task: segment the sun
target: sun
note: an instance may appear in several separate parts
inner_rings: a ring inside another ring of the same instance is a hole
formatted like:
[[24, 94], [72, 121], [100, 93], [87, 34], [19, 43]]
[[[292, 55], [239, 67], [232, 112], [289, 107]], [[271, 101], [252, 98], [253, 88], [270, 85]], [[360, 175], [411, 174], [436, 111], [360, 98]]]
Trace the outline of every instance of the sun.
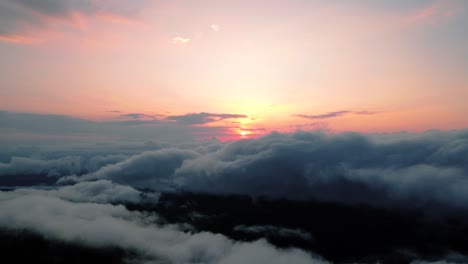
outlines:
[[245, 138], [252, 133], [251, 132], [251, 131], [243, 129], [242, 127], [241, 129], [237, 129], [236, 133], [240, 136], [240, 137]]

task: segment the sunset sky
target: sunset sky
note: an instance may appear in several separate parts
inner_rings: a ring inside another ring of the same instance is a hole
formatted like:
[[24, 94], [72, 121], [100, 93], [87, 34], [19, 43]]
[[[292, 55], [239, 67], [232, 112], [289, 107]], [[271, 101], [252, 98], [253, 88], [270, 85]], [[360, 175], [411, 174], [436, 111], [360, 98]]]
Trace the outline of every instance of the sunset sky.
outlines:
[[[278, 131], [310, 130], [317, 129], [329, 131], [386, 132], [464, 129], [468, 127], [468, 0], [452, 0], [341, 1], [335, 0], [248, 1], [206, 0], [194, 1], [132, 0], [1, 0], [0, 5], [0, 120], [3, 141], [31, 137], [32, 131], [18, 125], [28, 121], [32, 128], [44, 119], [65, 119], [81, 127], [97, 125], [113, 131], [114, 125], [134, 135], [128, 126], [145, 126], [141, 136], [174, 133], [202, 138], [238, 139]], [[54, 133], [63, 135], [63, 126], [55, 130], [48, 125], [43, 125], [48, 127], [33, 133], [47, 135]], [[90, 128], [83, 132], [88, 135], [103, 130]]]
[[3, 263], [68, 263], [267, 264], [404, 263], [419, 264], [468, 263], [468, 0], [0, 0], [0, 245]]

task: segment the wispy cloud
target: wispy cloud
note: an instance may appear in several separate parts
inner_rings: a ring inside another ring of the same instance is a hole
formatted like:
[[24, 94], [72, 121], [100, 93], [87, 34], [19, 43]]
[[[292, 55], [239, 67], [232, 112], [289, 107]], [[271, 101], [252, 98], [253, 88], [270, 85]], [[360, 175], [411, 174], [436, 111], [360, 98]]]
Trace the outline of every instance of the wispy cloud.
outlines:
[[364, 111], [358, 111], [340, 110], [342, 111], [327, 112], [329, 113], [314, 115], [310, 115], [300, 114], [294, 115], [292, 116], [299, 117], [309, 119], [326, 119], [338, 117], [351, 114], [360, 115], [369, 115], [376, 114], [376, 112]]
[[179, 37], [176, 37], [172, 38], [172, 42], [175, 44], [186, 44], [192, 40], [190, 38], [186, 38], [178, 36]]
[[42, 42], [42, 40], [38, 38], [31, 37], [20, 35], [12, 34], [14, 35], [0, 35], [0, 41], [5, 42], [13, 43], [18, 44], [34, 44]]
[[128, 113], [126, 114], [122, 114], [119, 116], [120, 118], [129, 119], [156, 119], [158, 115], [150, 115], [142, 113]]
[[412, 12], [407, 15], [402, 19], [401, 23], [405, 25], [412, 25], [420, 23], [435, 23], [443, 20], [444, 19], [449, 18], [455, 15], [461, 8], [453, 1], [440, 0], [436, 0], [430, 4]]
[[174, 121], [180, 124], [189, 125], [196, 125], [210, 123], [215, 122], [226, 119], [248, 118], [248, 116], [240, 114], [221, 114], [201, 112], [202, 113], [192, 113], [183, 115], [173, 116], [169, 116], [165, 119], [172, 121]]
[[145, 24], [142, 21], [132, 18], [110, 12], [105, 12], [101, 11], [96, 13], [96, 17], [104, 21], [117, 24], [124, 24], [137, 25], [141, 25]]
[[377, 114], [377, 112], [367, 111], [363, 110], [365, 111], [357, 111], [353, 112], [354, 114], [361, 115], [372, 115]]
[[211, 26], [210, 24], [210, 28], [214, 31], [216, 32], [220, 30], [222, 28], [220, 26], [216, 24], [212, 24]]

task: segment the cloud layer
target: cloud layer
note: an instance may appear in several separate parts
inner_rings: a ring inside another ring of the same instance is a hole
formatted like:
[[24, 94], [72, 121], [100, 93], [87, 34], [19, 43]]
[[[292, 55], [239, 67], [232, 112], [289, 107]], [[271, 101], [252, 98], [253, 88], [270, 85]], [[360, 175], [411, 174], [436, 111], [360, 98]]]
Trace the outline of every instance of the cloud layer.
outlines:
[[[185, 144], [160, 144], [149, 142], [143, 145], [97, 145], [93, 148], [59, 148], [44, 150], [37, 148], [1, 150], [0, 179], [17, 179], [21, 177], [47, 177], [63, 185], [50, 186], [50, 190], [25, 188], [0, 193], [0, 228], [11, 230], [31, 230], [48, 238], [97, 247], [115, 247], [137, 252], [144, 260], [177, 263], [312, 263], [322, 261], [299, 249], [280, 250], [262, 240], [251, 242], [237, 242], [219, 234], [197, 231], [185, 222], [169, 225], [160, 220], [159, 215], [143, 210], [144, 206], [159, 203], [160, 192], [180, 192], [247, 195], [255, 197], [287, 198], [292, 200], [330, 202], [351, 208], [368, 205], [389, 210], [421, 209], [438, 217], [454, 215], [462, 222], [468, 210], [468, 131], [383, 134], [329, 134], [299, 131], [292, 134], [272, 133], [261, 138], [229, 142], [210, 141]], [[270, 222], [239, 222], [227, 229], [234, 236], [296, 241], [305, 245], [313, 245], [319, 236], [322, 242], [324, 237], [294, 225], [280, 226], [272, 218]], [[211, 216], [189, 212], [189, 218]], [[135, 206], [136, 210], [125, 209], [120, 203]]]
[[272, 263], [278, 264], [295, 263], [326, 263], [314, 257], [299, 249], [280, 250], [262, 240], [250, 243], [242, 242], [235, 242], [223, 236], [206, 232], [194, 233], [183, 232], [172, 226], [158, 226], [154, 224], [157, 216], [128, 211], [121, 205], [102, 204], [71, 202], [56, 193], [38, 192], [22, 193], [17, 191], [12, 193], [0, 192], [0, 227], [12, 230], [25, 229], [33, 231], [51, 239], [56, 239], [69, 242], [81, 243], [93, 247], [116, 247], [137, 252], [141, 258], [136, 262], [141, 263], [145, 261], [171, 263]]
[[293, 134], [285, 134], [273, 133], [262, 138], [226, 143], [213, 143], [216, 147], [202, 151], [196, 148], [186, 149], [178, 147], [166, 148], [141, 153], [115, 164], [111, 164], [94, 172], [80, 176], [63, 177], [60, 182], [105, 179], [140, 188], [149, 188], [157, 190], [179, 189], [200, 192], [209, 192], [223, 194], [246, 194], [256, 196], [264, 195], [279, 198], [304, 199], [316, 199], [335, 202], [356, 204], [363, 203], [380, 206], [426, 206], [437, 204], [459, 208], [466, 208], [468, 184], [468, 132], [429, 132], [421, 134], [366, 135], [356, 134], [346, 134], [328, 135], [321, 133], [298, 132]]

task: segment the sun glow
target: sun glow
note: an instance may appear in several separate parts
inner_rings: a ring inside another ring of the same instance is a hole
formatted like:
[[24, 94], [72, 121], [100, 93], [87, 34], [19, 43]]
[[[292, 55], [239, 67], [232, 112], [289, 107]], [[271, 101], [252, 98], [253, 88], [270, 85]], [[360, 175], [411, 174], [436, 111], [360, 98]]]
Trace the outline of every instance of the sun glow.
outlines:
[[243, 138], [252, 133], [250, 132], [252, 131], [245, 130], [239, 130], [238, 132]]

